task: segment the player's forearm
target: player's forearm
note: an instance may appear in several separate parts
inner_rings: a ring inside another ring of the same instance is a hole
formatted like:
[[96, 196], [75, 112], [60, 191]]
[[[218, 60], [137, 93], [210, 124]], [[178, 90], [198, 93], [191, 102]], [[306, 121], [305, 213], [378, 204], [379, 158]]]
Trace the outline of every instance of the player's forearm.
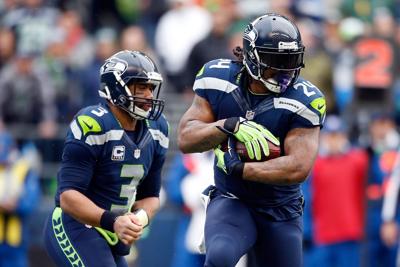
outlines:
[[150, 197], [146, 198], [136, 201], [132, 208], [132, 212], [139, 209], [144, 209], [146, 212], [149, 220], [151, 220], [160, 208], [160, 203], [159, 198], [155, 197]]
[[278, 158], [263, 162], [249, 162], [245, 164], [244, 169], [243, 175], [243, 179], [251, 181], [259, 182], [268, 184], [285, 185], [297, 184], [303, 182], [307, 177], [311, 169], [312, 164], [313, 160], [308, 161], [297, 159], [291, 156], [283, 156]]
[[205, 123], [201, 121], [197, 120], [189, 120], [184, 125], [180, 125], [178, 132], [178, 145], [180, 149], [183, 153], [189, 153], [202, 152], [207, 151], [214, 148], [223, 141], [227, 138], [226, 134], [218, 130], [216, 126], [223, 126], [223, 120], [211, 123]]
[[98, 227], [100, 226], [100, 220], [102, 215], [104, 211], [103, 209], [99, 207], [88, 198], [79, 192], [75, 190], [68, 190], [63, 192], [60, 196], [60, 205], [63, 211], [82, 223]]

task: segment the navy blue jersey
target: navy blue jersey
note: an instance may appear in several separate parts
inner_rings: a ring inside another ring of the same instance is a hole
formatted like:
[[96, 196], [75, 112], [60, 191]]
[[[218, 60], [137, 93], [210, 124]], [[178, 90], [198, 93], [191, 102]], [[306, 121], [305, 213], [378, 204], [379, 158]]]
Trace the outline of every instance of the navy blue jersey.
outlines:
[[[193, 88], [197, 95], [206, 99], [210, 105], [216, 120], [238, 116], [252, 120], [264, 126], [274, 134], [281, 142], [281, 148], [284, 152], [284, 140], [287, 134], [291, 129], [300, 128], [320, 127], [324, 121], [326, 105], [324, 97], [320, 90], [308, 81], [299, 78], [296, 83], [289, 87], [282, 94], [273, 94], [257, 95], [253, 94], [247, 89], [246, 72], [242, 71], [243, 65], [226, 59], [220, 59], [207, 62], [197, 75]], [[300, 185], [272, 185], [232, 178], [227, 175], [217, 167], [215, 162], [214, 170], [215, 176], [215, 185], [221, 192], [232, 194], [244, 201], [262, 207], [275, 207], [301, 197]]]
[[62, 192], [71, 189], [81, 192], [101, 208], [119, 213], [126, 213], [130, 210], [135, 201], [148, 197], [158, 197], [161, 184], [161, 170], [169, 143], [168, 134], [168, 123], [163, 115], [157, 121], [143, 120], [137, 122], [136, 132], [130, 134], [123, 129], [107, 105], [97, 105], [85, 108], [79, 111], [71, 123], [64, 146], [61, 166], [58, 176], [58, 188], [56, 196], [56, 205], [59, 206], [59, 197]]

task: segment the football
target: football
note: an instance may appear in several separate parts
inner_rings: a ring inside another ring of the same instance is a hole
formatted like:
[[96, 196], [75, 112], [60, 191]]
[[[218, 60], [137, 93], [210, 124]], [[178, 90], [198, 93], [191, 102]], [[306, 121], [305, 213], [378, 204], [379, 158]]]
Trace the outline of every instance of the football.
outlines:
[[[269, 148], [270, 153], [268, 157], [261, 153], [261, 159], [259, 160], [255, 159], [257, 158], [251, 159], [250, 158], [245, 147], [244, 143], [240, 142], [241, 141], [236, 141], [236, 151], [238, 154], [242, 162], [257, 162], [266, 161], [275, 158], [279, 157], [281, 155], [281, 151], [280, 146], [278, 146], [268, 140], [267, 141]], [[228, 147], [227, 142], [226, 142], [222, 144], [222, 151], [226, 152]]]

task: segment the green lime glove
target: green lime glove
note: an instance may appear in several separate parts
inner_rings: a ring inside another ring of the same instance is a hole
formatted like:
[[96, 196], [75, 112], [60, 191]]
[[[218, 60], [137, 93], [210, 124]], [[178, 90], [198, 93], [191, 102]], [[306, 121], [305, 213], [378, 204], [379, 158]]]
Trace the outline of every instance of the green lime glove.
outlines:
[[253, 159], [261, 160], [261, 153], [264, 153], [265, 157], [269, 155], [269, 148], [267, 140], [269, 140], [276, 145], [279, 145], [279, 141], [271, 132], [261, 125], [254, 122], [245, 119], [240, 117], [232, 117], [225, 120], [224, 127], [216, 127], [228, 135], [233, 136], [238, 140], [244, 144], [248, 153], [250, 158]]
[[240, 160], [239, 156], [235, 150], [236, 143], [236, 139], [229, 137], [228, 142], [228, 150], [227, 152], [223, 152], [219, 147], [214, 149], [214, 152], [217, 158], [217, 167], [224, 171], [228, 175], [237, 177], [241, 178], [243, 175], [244, 163]]

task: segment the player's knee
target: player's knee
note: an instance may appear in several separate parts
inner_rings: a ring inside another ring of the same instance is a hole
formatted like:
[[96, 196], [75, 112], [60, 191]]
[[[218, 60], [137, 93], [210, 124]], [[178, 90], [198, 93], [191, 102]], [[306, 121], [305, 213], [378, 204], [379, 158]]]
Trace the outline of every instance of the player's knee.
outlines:
[[234, 267], [238, 260], [240, 259], [241, 255], [239, 255], [239, 250], [233, 239], [229, 237], [225, 236], [216, 236], [211, 240], [207, 244], [207, 253], [205, 263], [205, 267]]

